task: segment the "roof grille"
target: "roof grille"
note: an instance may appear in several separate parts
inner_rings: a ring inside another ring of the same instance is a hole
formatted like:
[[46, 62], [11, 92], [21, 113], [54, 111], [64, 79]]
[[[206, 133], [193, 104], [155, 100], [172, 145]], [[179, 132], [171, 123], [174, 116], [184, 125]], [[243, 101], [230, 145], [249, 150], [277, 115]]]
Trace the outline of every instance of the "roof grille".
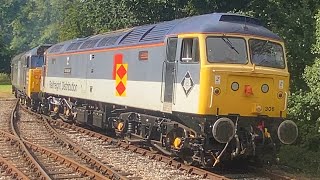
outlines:
[[127, 34], [126, 35], [121, 41], [119, 44], [129, 44], [138, 43], [142, 37], [145, 37], [143, 36], [151, 30], [151, 29], [155, 27], [155, 25], [148, 25], [146, 26], [142, 26], [134, 28], [132, 31]]
[[65, 44], [60, 44], [62, 45], [55, 45], [50, 51], [50, 53], [56, 53], [60, 51], [64, 45]]
[[108, 36], [104, 38], [99, 42], [97, 46], [99, 47], [108, 46], [114, 45], [116, 41], [117, 41], [120, 36], [122, 36], [122, 33], [121, 35], [113, 36]]
[[80, 49], [84, 49], [93, 48], [100, 39], [95, 39], [91, 40], [88, 40], [83, 43], [80, 48]]
[[77, 50], [79, 47], [83, 42], [75, 42], [77, 43], [72, 43], [71, 46], [70, 44], [66, 50], [67, 51]]
[[221, 16], [219, 21], [231, 22], [235, 22], [248, 23], [260, 26], [264, 25], [261, 23], [263, 22], [261, 22], [257, 19], [250, 17], [245, 16], [231, 15], [223, 15]]
[[168, 32], [176, 25], [181, 21], [184, 19], [179, 19], [177, 20], [176, 20], [165, 22], [158, 24], [148, 33], [139, 41], [141, 42], [158, 41], [163, 40]]

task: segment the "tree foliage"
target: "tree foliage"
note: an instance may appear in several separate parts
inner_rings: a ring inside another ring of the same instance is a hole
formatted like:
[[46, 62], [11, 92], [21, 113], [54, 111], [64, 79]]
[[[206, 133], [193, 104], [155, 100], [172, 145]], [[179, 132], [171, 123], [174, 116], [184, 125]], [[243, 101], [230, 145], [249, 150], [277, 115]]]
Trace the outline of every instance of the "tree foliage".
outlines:
[[0, 34], [0, 72], [9, 73], [10, 71], [10, 59], [11, 51], [7, 48], [3, 39], [3, 35]]

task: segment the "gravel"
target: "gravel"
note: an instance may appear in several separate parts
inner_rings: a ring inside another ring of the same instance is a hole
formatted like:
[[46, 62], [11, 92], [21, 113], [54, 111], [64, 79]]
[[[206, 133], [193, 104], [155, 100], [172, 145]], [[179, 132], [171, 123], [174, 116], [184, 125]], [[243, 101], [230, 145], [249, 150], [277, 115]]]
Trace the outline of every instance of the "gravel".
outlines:
[[[20, 119], [17, 124], [20, 134], [20, 136], [29, 141], [37, 145], [47, 148], [73, 160], [83, 165], [90, 167], [85, 161], [78, 156], [74, 154], [71, 150], [67, 148], [62, 146], [54, 141], [47, 131], [43, 123], [38, 121], [38, 117], [32, 115], [23, 111], [19, 111], [19, 115]], [[38, 152], [34, 152], [37, 158], [39, 163], [47, 170], [53, 179], [59, 179], [63, 178], [72, 179], [88, 179], [88, 177], [82, 177], [82, 175], [75, 170], [70, 167], [68, 167], [64, 164], [61, 164], [53, 158], [49, 157]], [[62, 171], [64, 173], [56, 173]], [[73, 178], [66, 178], [71, 177]]]
[[107, 143], [97, 138], [88, 136], [66, 128], [56, 130], [60, 133], [69, 137], [69, 139], [76, 143], [91, 154], [102, 162], [122, 171], [127, 172], [131, 174], [130, 178], [141, 177], [145, 180], [151, 179], [158, 180], [167, 180], [172, 179], [176, 180], [189, 179], [201, 179], [199, 176], [187, 174], [186, 172], [176, 169], [170, 166], [165, 163], [150, 159], [147, 157], [141, 155]]
[[10, 121], [11, 113], [15, 105], [15, 101], [11, 101], [3, 100], [0, 99], [0, 130], [7, 131], [5, 132], [10, 132]]

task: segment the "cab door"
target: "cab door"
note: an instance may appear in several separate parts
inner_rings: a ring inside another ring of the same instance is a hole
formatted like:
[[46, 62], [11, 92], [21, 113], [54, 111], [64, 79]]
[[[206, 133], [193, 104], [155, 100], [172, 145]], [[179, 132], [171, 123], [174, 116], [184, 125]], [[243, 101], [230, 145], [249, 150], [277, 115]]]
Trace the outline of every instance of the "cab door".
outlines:
[[199, 102], [200, 88], [200, 60], [199, 41], [199, 37], [196, 35], [179, 35], [178, 46], [178, 50], [176, 58], [177, 67], [175, 75], [174, 94], [173, 102], [172, 111], [177, 112], [194, 113], [194, 114], [198, 113]]
[[172, 111], [172, 105], [174, 97], [174, 86], [176, 78], [176, 73], [177, 65], [176, 56], [177, 52], [178, 38], [176, 37], [170, 37], [167, 39], [166, 46], [166, 59], [163, 63], [162, 68], [162, 85], [163, 83], [162, 89], [161, 96], [162, 94], [161, 100], [163, 104], [162, 111], [164, 112], [171, 113]]

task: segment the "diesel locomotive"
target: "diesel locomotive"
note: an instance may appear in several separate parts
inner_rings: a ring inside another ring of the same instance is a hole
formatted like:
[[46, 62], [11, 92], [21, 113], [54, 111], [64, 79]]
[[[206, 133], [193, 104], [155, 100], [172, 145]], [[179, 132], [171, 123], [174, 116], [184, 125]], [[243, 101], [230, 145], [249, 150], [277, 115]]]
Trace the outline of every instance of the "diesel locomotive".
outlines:
[[14, 57], [11, 61], [11, 76], [12, 92], [16, 98], [18, 97], [22, 100], [21, 102], [26, 104], [30, 106], [36, 102], [33, 101], [38, 99], [38, 93], [40, 90], [41, 69], [44, 61], [44, 52], [52, 45], [48, 44], [45, 44], [34, 48], [26, 52], [20, 54]]
[[[285, 54], [284, 42], [280, 37], [263, 26], [259, 20], [248, 16], [226, 13], [212, 13], [153, 24], [140, 26], [63, 42], [50, 46], [43, 55], [44, 63], [34, 68], [28, 65], [22, 70], [17, 72], [16, 58], [13, 59], [13, 88], [15, 92], [19, 91], [19, 97], [27, 102], [36, 111], [55, 117], [59, 116], [64, 120], [97, 128], [120, 137], [129, 142], [148, 147], [173, 157], [178, 157], [186, 163], [193, 163], [208, 167], [216, 166], [220, 161], [243, 157], [248, 158], [273, 153], [276, 148], [284, 144], [293, 144], [298, 136], [298, 128], [294, 122], [286, 119], [289, 90], [289, 74]], [[28, 76], [28, 89], [25, 82], [15, 79]], [[35, 70], [40, 73], [29, 73]], [[32, 88], [38, 84], [40, 88]]]

